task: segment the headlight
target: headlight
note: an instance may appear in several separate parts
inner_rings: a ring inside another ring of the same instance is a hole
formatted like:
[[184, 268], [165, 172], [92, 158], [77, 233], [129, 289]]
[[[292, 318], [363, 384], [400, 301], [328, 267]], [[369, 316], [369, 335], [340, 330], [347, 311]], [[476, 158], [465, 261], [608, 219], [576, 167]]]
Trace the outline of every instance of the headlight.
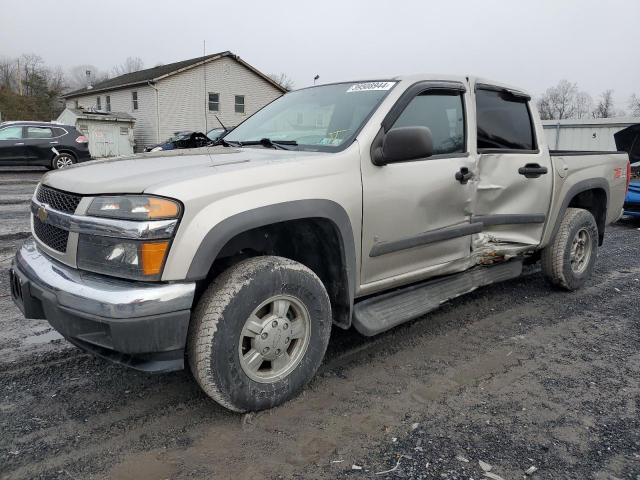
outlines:
[[178, 218], [181, 213], [181, 207], [178, 202], [164, 198], [151, 196], [135, 195], [130, 195], [126, 196], [101, 196], [94, 198], [87, 211], [87, 215], [92, 216], [129, 220], [148, 220], [171, 219]]
[[[173, 235], [175, 235], [175, 226], [182, 213], [182, 205], [177, 201], [165, 198], [146, 195], [124, 195], [120, 196], [98, 196], [93, 199], [86, 213], [87, 217], [101, 217], [113, 220], [101, 220], [100, 229], [95, 228], [81, 231], [79, 235], [76, 259], [78, 268], [88, 271], [132, 280], [155, 281], [160, 280]], [[171, 229], [156, 229], [167, 223], [173, 224]], [[160, 235], [149, 235], [150, 232], [160, 232]]]
[[133, 280], [139, 280], [156, 281], [160, 279], [170, 244], [170, 240], [156, 240], [150, 241], [130, 240], [81, 234], [78, 239], [77, 264], [80, 269]]

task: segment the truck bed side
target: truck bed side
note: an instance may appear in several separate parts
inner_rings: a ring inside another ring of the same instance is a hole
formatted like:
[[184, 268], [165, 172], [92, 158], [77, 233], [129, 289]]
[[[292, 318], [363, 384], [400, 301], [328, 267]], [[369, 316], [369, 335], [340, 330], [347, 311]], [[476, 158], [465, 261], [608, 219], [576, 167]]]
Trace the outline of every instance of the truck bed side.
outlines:
[[621, 213], [626, 192], [628, 155], [626, 152], [604, 152], [582, 151], [550, 150], [554, 174], [553, 196], [548, 217], [549, 220], [546, 227], [541, 246], [546, 246], [555, 233], [558, 221], [568, 207], [580, 207], [589, 209], [594, 215], [598, 224], [601, 237], [604, 233], [604, 227], [618, 219]]

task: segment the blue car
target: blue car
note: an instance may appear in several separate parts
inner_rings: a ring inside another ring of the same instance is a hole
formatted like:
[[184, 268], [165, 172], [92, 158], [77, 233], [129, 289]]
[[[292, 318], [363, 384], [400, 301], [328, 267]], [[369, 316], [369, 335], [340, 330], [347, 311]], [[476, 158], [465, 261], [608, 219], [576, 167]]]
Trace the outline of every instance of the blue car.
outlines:
[[627, 215], [640, 218], [640, 162], [636, 162], [631, 165], [632, 175], [624, 205], [624, 213]]
[[622, 151], [626, 151], [629, 155], [631, 166], [631, 180], [624, 205], [624, 213], [627, 215], [640, 218], [640, 123], [629, 126], [613, 135], [615, 140], [617, 150]]

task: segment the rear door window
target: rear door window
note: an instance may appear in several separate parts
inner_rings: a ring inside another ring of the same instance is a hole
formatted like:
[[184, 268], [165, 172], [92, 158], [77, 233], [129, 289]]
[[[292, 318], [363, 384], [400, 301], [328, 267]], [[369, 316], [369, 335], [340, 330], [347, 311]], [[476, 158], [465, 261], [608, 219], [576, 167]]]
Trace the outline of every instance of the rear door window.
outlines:
[[52, 132], [51, 128], [45, 127], [27, 127], [27, 138], [32, 139], [39, 139], [52, 138]]
[[531, 151], [536, 149], [533, 126], [527, 100], [513, 95], [508, 92], [480, 89], [476, 90], [477, 125], [477, 147], [479, 151], [486, 150], [514, 150]]
[[460, 153], [465, 152], [465, 128], [462, 95], [456, 92], [449, 93], [433, 92], [427, 91], [413, 98], [395, 122], [393, 127], [422, 126], [428, 127], [431, 131], [433, 143], [433, 155]]

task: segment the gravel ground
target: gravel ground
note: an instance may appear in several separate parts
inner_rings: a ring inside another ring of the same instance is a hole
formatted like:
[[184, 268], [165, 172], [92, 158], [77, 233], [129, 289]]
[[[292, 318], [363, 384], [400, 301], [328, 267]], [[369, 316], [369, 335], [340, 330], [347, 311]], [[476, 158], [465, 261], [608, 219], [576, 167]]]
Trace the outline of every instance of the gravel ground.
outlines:
[[640, 479], [640, 261], [638, 245], [640, 224], [625, 220], [609, 228], [594, 277], [582, 291], [567, 293], [549, 288], [535, 267], [520, 279], [485, 288], [451, 302], [426, 317], [369, 340], [352, 331], [335, 331], [321, 372], [300, 397], [268, 412], [241, 416], [223, 410], [200, 392], [187, 372], [151, 377], [89, 356], [67, 343], [43, 321], [24, 320], [9, 299], [6, 271], [13, 253], [28, 231], [27, 201], [42, 172], [0, 170], [0, 459], [0, 479], [76, 479], [297, 478], [304, 479], [345, 478], [552, 479]]

